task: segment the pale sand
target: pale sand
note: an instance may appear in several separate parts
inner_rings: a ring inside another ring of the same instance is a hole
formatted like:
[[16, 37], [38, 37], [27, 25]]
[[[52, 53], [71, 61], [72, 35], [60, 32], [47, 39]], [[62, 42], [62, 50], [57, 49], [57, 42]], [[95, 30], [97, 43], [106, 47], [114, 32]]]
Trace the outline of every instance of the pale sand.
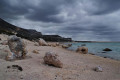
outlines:
[[[28, 44], [27, 45], [28, 52], [27, 57], [28, 55], [27, 59], [21, 60], [11, 61], [13, 62], [6, 61], [2, 59], [0, 59], [0, 80], [120, 80], [120, 61], [113, 60], [106, 58], [99, 57], [94, 55], [86, 54], [80, 54], [73, 51], [69, 51], [60, 47], [39, 46], [34, 46], [34, 42], [31, 42], [27, 40], [24, 41]], [[61, 61], [64, 63], [63, 68], [58, 68], [44, 64], [43, 58], [46, 52], [49, 52], [47, 51], [52, 51], [58, 53], [59, 57], [60, 55]], [[7, 65], [8, 66], [14, 65], [13, 64], [21, 66], [23, 69], [23, 71], [19, 71], [14, 69], [7, 69]], [[96, 72], [92, 69], [96, 67], [96, 66], [100, 66], [103, 68], [103, 72]], [[0, 52], [4, 52], [5, 49], [8, 49], [8, 46], [1, 45], [0, 48]], [[39, 50], [39, 54], [36, 54], [32, 52], [34, 50]], [[3, 37], [4, 41], [6, 38]]]

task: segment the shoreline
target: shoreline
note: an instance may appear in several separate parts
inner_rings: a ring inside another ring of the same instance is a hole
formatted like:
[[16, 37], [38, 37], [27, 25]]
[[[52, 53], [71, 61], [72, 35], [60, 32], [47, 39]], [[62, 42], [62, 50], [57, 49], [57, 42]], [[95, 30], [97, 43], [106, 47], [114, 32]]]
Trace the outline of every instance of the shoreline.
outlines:
[[104, 42], [102, 43], [106, 42], [111, 43], [112, 42], [116, 43], [120, 43], [120, 41], [72, 41], [75, 42], [92, 42], [90, 43], [99, 42]]
[[[106, 53], [106, 54], [109, 54], [107, 52], [109, 52], [109, 51], [107, 51], [105, 52], [105, 51], [98, 52], [99, 53], [99, 55], [98, 54], [96, 54], [97, 52], [95, 53], [94, 52], [89, 52], [89, 50], [88, 50], [88, 54], [95, 55], [100, 57], [107, 58], [114, 60], [120, 61], [120, 59], [118, 59], [113, 57], [109, 57], [109, 56], [102, 56], [102, 55], [100, 55], [100, 54], [103, 54], [103, 52], [104, 52], [104, 54]], [[82, 42], [65, 42], [61, 44], [73, 44], [73, 43], [82, 43]], [[88, 42], [88, 43], [112, 43], [112, 42]], [[70, 49], [68, 48], [67, 50], [73, 51], [76, 52], [76, 50], [72, 48]], [[83, 44], [87, 43], [87, 42], [83, 42]], [[119, 42], [115, 42], [115, 43], [119, 43]], [[114, 42], [113, 42], [114, 43]], [[85, 46], [86, 47], [86, 46]], [[107, 48], [107, 47], [106, 48]], [[76, 48], [77, 49], [77, 48]]]
[[[1, 80], [22, 80], [59, 80], [119, 80], [120, 78], [120, 61], [114, 60], [107, 58], [100, 57], [95, 55], [87, 54], [81, 54], [74, 52], [76, 51], [71, 51], [67, 49], [65, 49], [60, 46], [55, 47], [51, 46], [35, 46], [35, 42], [30, 41], [26, 40], [25, 41], [27, 45], [28, 55], [27, 53], [27, 58], [22, 60], [18, 60], [10, 62], [11, 61], [5, 61], [4, 59], [0, 59], [0, 74]], [[58, 68], [51, 66], [45, 64], [43, 60], [43, 56], [44, 57], [46, 52], [50, 52], [49, 51], [55, 52], [59, 55], [60, 59], [63, 64], [63, 68]], [[23, 69], [23, 71], [18, 71], [14, 69], [8, 68], [7, 67], [7, 66], [11, 66], [14, 65], [18, 65], [22, 67]], [[100, 66], [103, 68], [103, 72], [97, 72], [93, 70], [93, 69], [98, 66]], [[0, 50], [1, 52], [7, 49], [9, 47], [7, 46], [1, 45], [2, 50], [1, 48]], [[33, 53], [33, 50], [37, 50], [39, 54]], [[3, 36], [2, 39], [4, 38]], [[51, 42], [54, 43], [56, 42]], [[6, 38], [5, 39], [6, 41]]]
[[[93, 53], [88, 53], [86, 54], [92, 55], [103, 58], [108, 59], [115, 60], [116, 61], [120, 61], [120, 60], [108, 57], [100, 56]], [[73, 53], [78, 53], [74, 50], [68, 49], [66, 49], [64, 50], [75, 52]], [[79, 52], [78, 54], [80, 54]], [[85, 53], [84, 55], [86, 55]]]

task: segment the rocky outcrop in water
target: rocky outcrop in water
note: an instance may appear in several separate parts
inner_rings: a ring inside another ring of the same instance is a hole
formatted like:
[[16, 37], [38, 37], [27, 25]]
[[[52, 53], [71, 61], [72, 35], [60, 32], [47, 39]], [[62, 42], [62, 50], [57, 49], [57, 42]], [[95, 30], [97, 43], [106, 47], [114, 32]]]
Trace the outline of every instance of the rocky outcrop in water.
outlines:
[[82, 54], [87, 54], [88, 52], [88, 48], [86, 47], [78, 47], [76, 51], [77, 52], [81, 53]]
[[112, 51], [112, 50], [108, 48], [104, 48], [106, 49], [103, 49], [103, 51]]

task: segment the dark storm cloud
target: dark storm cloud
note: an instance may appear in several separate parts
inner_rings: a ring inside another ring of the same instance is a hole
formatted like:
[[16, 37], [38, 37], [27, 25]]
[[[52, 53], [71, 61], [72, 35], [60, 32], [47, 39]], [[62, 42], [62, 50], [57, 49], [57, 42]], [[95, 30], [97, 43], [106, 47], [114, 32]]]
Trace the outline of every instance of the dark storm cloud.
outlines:
[[100, 15], [114, 12], [120, 9], [120, 0], [94, 0], [93, 5], [97, 7], [97, 10], [94, 12], [92, 13], [95, 15]]
[[119, 24], [120, 18], [119, 16], [120, 12], [120, 0], [0, 0], [0, 18], [2, 18], [9, 21], [15, 25], [25, 28], [31, 28], [40, 31], [45, 34], [58, 34], [67, 37], [71, 37], [75, 40], [109, 40], [116, 41], [120, 40], [119, 36], [120, 32], [120, 27], [119, 29], [120, 23]]
[[[21, 15], [24, 15], [28, 13], [28, 10], [24, 4], [15, 6], [10, 4], [9, 1], [11, 0], [0, 0], [0, 17], [4, 19], [10, 18], [14, 18], [14, 19]], [[14, 1], [14, 0], [13, 1], [13, 2], [10, 2], [14, 4]]]
[[75, 2], [73, 1], [75, 0], [42, 0], [37, 8], [35, 7], [34, 7], [32, 12], [30, 13], [32, 14], [27, 15], [27, 18], [33, 20], [37, 21], [50, 22], [61, 22], [63, 21], [59, 19], [55, 16], [58, 14], [59, 14], [60, 10], [60, 6], [64, 5], [68, 5]]
[[[17, 18], [19, 16], [23, 16], [27, 18], [28, 19], [35, 21], [51, 22], [61, 22], [61, 20], [56, 17], [57, 13], [58, 15], [60, 11], [60, 7], [63, 5], [69, 5], [74, 3], [74, 0], [35, 0], [39, 3], [37, 5], [33, 3], [35, 2], [31, 0], [11, 0], [13, 1], [7, 0], [1, 0], [0, 3], [0, 17], [3, 18]], [[32, 1], [33, 5], [32, 3], [30, 6], [29, 1]]]

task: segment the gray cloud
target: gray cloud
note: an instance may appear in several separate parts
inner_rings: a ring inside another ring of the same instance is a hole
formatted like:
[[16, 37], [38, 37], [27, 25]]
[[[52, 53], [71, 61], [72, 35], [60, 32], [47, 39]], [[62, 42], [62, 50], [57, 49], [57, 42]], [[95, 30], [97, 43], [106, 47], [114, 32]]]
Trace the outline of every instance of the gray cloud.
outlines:
[[112, 0], [94, 0], [93, 5], [97, 7], [96, 11], [92, 13], [95, 15], [99, 15], [106, 14], [110, 13], [115, 12], [115, 11], [120, 9], [120, 0], [114, 0], [116, 1]]
[[34, 29], [38, 30], [36, 31], [40, 31], [44, 34], [58, 34], [65, 37], [71, 37], [75, 40], [95, 40], [102, 41], [100, 40], [107, 41], [105, 40], [112, 41], [120, 41], [119, 35], [120, 33], [120, 22], [119, 24], [120, 19], [119, 15], [120, 13], [120, 1], [118, 0], [0, 0], [0, 17], [4, 19], [17, 26], [29, 29], [29, 28]]

